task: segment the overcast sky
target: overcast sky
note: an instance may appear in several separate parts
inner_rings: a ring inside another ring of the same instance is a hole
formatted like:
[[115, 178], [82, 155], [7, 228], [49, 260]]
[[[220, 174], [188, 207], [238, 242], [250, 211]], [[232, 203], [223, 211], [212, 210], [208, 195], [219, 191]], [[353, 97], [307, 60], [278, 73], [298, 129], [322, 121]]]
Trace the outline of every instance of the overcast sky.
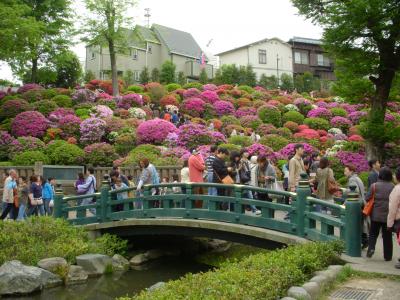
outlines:
[[[297, 11], [292, 5], [290, 0], [248, 0], [244, 1], [234, 0], [204, 0], [200, 1], [190, 0], [139, 0], [137, 6], [128, 14], [134, 18], [135, 24], [145, 25], [144, 8], [151, 8], [150, 22], [190, 32], [205, 52], [214, 54], [266, 38], [278, 37], [286, 41], [295, 36], [314, 38], [320, 38], [322, 34], [321, 28], [315, 26], [301, 16], [297, 15]], [[0, 78], [7, 79], [12, 79], [11, 70], [4, 64], [0, 64]], [[84, 45], [78, 44], [72, 48], [77, 54], [81, 61], [85, 60]], [[83, 0], [75, 0], [74, 7], [76, 8], [77, 14], [84, 11]], [[205, 47], [212, 38], [212, 42], [208, 48]]]

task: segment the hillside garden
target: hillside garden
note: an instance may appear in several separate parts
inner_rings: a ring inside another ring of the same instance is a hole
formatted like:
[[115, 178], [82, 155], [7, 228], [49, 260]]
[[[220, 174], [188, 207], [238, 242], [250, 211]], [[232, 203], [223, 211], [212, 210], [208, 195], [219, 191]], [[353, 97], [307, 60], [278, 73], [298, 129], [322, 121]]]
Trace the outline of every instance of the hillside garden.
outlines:
[[[343, 165], [353, 164], [361, 174], [368, 170], [363, 136], [369, 107], [367, 100], [359, 99], [356, 104], [346, 103], [341, 97], [313, 98], [306, 94], [289, 94], [276, 90], [269, 90], [259, 87], [190, 83], [183, 86], [176, 84], [163, 85], [153, 82], [143, 85], [133, 85], [125, 87], [120, 81], [120, 96], [112, 97], [111, 81], [92, 80], [87, 85], [71, 89], [46, 89], [36, 84], [25, 84], [15, 93], [0, 92], [0, 160], [2, 165], [32, 165], [37, 160], [47, 164], [70, 165], [90, 164], [97, 166], [130, 166], [137, 165], [139, 158], [146, 156], [157, 166], [178, 165], [188, 158], [190, 149], [196, 147], [204, 156], [208, 155], [210, 145], [217, 144], [235, 151], [245, 147], [251, 155], [265, 155], [279, 167], [292, 155], [295, 142], [303, 142], [307, 153], [322, 152], [329, 156], [337, 179], [343, 178]], [[180, 111], [188, 122], [178, 127], [167, 121], [154, 117], [150, 107]], [[398, 136], [392, 134], [385, 145], [385, 163], [391, 167], [398, 166], [400, 149]], [[400, 103], [388, 102], [388, 109], [385, 116], [386, 123], [395, 129], [400, 124]], [[254, 131], [261, 136], [260, 142], [253, 142], [249, 136]], [[230, 136], [235, 129], [238, 135]]]

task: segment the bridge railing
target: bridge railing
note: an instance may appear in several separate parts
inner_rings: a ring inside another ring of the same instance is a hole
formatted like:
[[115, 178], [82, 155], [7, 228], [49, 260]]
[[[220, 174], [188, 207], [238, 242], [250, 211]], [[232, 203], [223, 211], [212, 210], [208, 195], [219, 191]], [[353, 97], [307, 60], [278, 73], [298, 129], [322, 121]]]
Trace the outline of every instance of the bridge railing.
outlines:
[[[296, 193], [272, 190], [242, 185], [226, 185], [210, 183], [174, 183], [144, 186], [143, 190], [139, 192], [134, 188], [111, 190], [108, 181], [102, 181], [101, 192], [91, 195], [65, 197], [57, 190], [55, 202], [55, 217], [62, 217], [77, 225], [107, 222], [132, 218], [168, 218], [205, 219], [254, 226], [283, 232], [314, 240], [328, 240], [341, 239], [345, 241], [348, 255], [361, 256], [361, 207], [356, 194], [350, 194], [344, 206], [331, 203], [311, 197], [310, 187], [306, 176], [303, 176]], [[332, 215], [314, 211], [315, 204], [332, 211]], [[290, 200], [290, 204], [272, 202], [272, 198], [279, 196]], [[97, 203], [87, 205], [81, 205], [80, 200], [95, 198]], [[255, 193], [262, 193], [267, 200], [257, 200], [252, 198]], [[248, 212], [251, 207], [255, 207], [262, 212], [258, 215]], [[218, 195], [211, 195], [207, 194], [207, 189], [217, 189]], [[163, 193], [167, 190], [172, 193]], [[356, 246], [359, 239], [360, 245]], [[153, 193], [157, 189], [159, 193]]]

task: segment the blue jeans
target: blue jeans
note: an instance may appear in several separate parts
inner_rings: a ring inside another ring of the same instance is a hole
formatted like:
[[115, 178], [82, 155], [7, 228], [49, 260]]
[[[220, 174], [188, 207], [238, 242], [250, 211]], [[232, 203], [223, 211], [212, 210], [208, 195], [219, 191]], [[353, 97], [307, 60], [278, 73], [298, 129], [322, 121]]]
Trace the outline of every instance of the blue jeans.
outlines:
[[[2, 202], [2, 208], [1, 212], [4, 212], [6, 209], [8, 204], [6, 203], [8, 202]], [[10, 219], [13, 219], [14, 210], [10, 210], [9, 215]]]
[[26, 205], [21, 203], [19, 206], [19, 210], [17, 220], [20, 221], [25, 220], [27, 216], [26, 211]]
[[45, 199], [43, 200], [44, 204], [44, 210], [46, 214], [46, 215], [51, 216], [53, 212], [53, 211], [52, 207], [49, 206], [51, 199]]
[[[217, 196], [217, 189], [214, 187], [209, 187], [208, 190], [208, 195]], [[213, 172], [208, 172], [207, 175], [208, 183], [213, 183]]]

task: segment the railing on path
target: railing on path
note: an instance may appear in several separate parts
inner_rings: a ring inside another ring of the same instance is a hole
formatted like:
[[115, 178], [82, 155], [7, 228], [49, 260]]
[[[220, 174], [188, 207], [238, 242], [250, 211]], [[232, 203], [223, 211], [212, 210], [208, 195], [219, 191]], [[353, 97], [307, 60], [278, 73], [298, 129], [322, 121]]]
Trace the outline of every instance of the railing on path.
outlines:
[[[56, 193], [54, 216], [64, 218], [76, 225], [107, 222], [133, 218], [169, 218], [202, 219], [254, 226], [278, 231], [317, 241], [342, 240], [346, 242], [346, 253], [351, 256], [361, 256], [361, 203], [353, 189], [349, 194], [343, 206], [310, 197], [310, 187], [305, 173], [298, 187], [297, 193], [264, 189], [243, 185], [227, 185], [208, 183], [175, 183], [144, 186], [143, 191], [140, 195], [133, 196], [137, 188], [130, 188], [111, 191], [108, 180], [103, 180], [100, 193], [89, 195], [65, 197], [59, 189]], [[259, 193], [268, 194], [269, 201], [254, 200], [249, 196]], [[152, 193], [156, 189], [168, 189], [176, 192], [162, 195]], [[272, 202], [271, 198], [278, 197], [290, 200], [290, 204]], [[95, 198], [96, 202], [89, 205], [81, 205], [81, 200]], [[260, 215], [250, 213], [249, 208], [254, 206], [261, 211]], [[208, 195], [207, 189], [218, 189], [218, 196]], [[117, 200], [117, 195], [122, 193], [129, 193], [128, 198]], [[330, 214], [315, 211], [315, 207], [332, 212]]]

